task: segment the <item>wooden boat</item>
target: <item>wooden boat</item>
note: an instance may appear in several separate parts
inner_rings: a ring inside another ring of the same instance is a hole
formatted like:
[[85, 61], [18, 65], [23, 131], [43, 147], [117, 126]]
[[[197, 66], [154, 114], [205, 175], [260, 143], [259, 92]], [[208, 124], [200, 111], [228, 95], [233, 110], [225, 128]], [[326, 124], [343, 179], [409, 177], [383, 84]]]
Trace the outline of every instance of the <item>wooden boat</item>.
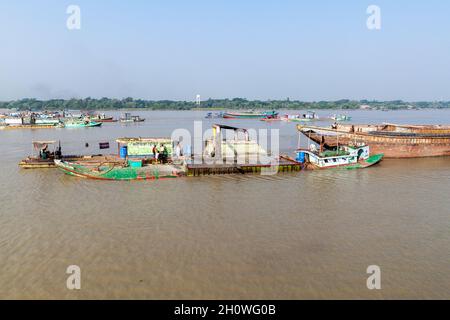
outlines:
[[285, 120], [289, 122], [310, 122], [314, 120], [312, 119], [304, 118], [300, 115], [289, 115]]
[[[39, 158], [39, 157], [30, 156], [20, 161], [19, 166], [24, 169], [51, 169], [56, 168], [55, 161], [54, 163], [55, 158], [53, 157], [46, 159]], [[100, 154], [96, 155], [63, 155], [58, 159], [64, 161], [76, 163], [103, 163], [106, 161], [108, 161], [106, 157]]]
[[388, 123], [384, 123], [380, 125], [359, 125], [343, 124], [339, 124], [337, 128], [340, 130], [345, 130], [350, 132], [354, 130], [361, 132], [367, 132], [380, 131], [385, 132], [408, 133], [431, 134], [439, 135], [446, 134], [450, 134], [450, 126], [446, 125], [401, 125]]
[[[19, 164], [19, 166], [26, 169], [45, 168], [50, 168], [54, 167], [54, 159], [62, 157], [60, 141], [56, 147], [56, 141], [32, 141], [33, 149], [33, 155], [26, 158], [22, 160]], [[50, 148], [54, 149], [50, 152]]]
[[116, 119], [96, 119], [95, 122], [106, 123], [114, 123], [119, 121]]
[[102, 123], [107, 123], [118, 122], [118, 120], [113, 118], [112, 116], [107, 116], [104, 114], [99, 114], [90, 117], [90, 121], [92, 121]]
[[226, 112], [223, 114], [223, 118], [230, 119], [257, 119], [270, 118], [274, 118], [278, 116], [278, 112], [274, 111], [267, 111], [259, 113], [255, 112]]
[[212, 119], [223, 118], [223, 112], [216, 113], [208, 112], [205, 117], [205, 119]]
[[0, 130], [6, 130], [25, 129], [33, 129], [31, 130], [40, 129], [50, 129], [63, 128], [64, 126], [65, 125], [61, 123], [57, 125], [29, 125], [31, 124], [23, 125], [0, 125]]
[[270, 118], [266, 118], [260, 119], [260, 121], [271, 122], [275, 122], [284, 120], [282, 118], [277, 116], [278, 117]]
[[97, 122], [85, 120], [86, 121], [80, 120], [69, 120], [64, 123], [65, 128], [80, 128], [95, 127], [99, 127], [103, 124], [101, 122]]
[[[181, 168], [173, 165], [165, 164], [141, 166], [135, 166], [132, 164], [110, 164], [101, 163], [98, 165], [90, 166], [68, 162], [61, 160], [55, 160], [55, 165], [66, 174], [83, 178], [99, 180], [115, 180], [119, 181], [136, 180], [154, 180], [168, 178], [174, 178], [182, 176], [184, 172]], [[133, 160], [136, 162], [140, 160]]]
[[123, 123], [131, 123], [144, 122], [145, 120], [144, 118], [140, 118], [140, 116], [133, 116], [129, 113], [125, 113], [123, 117], [120, 118], [120, 122]]
[[285, 121], [292, 122], [306, 122], [317, 121], [321, 120], [318, 115], [315, 112], [309, 111], [304, 114], [292, 115], [286, 115], [284, 118]]
[[45, 117], [36, 117], [35, 115], [31, 115], [25, 116], [20, 115], [18, 116], [5, 116], [0, 119], [0, 128], [5, 129], [38, 129], [55, 128], [59, 128], [64, 127], [63, 123], [59, 119], [55, 118]]
[[77, 155], [63, 155], [61, 150], [61, 146], [60, 142], [52, 141], [33, 141], [33, 146], [34, 154], [20, 161], [19, 166], [24, 169], [35, 169], [52, 168], [56, 168], [54, 161], [56, 159], [61, 159], [65, 161], [75, 162], [79, 162], [83, 161], [88, 162], [103, 162], [107, 160], [107, 157], [100, 155], [91, 155], [87, 156]]
[[370, 155], [370, 148], [366, 146], [353, 147], [349, 146], [342, 146], [334, 150], [329, 150], [322, 152], [312, 149], [309, 150], [305, 149], [301, 149], [297, 150], [297, 156], [296, 161], [305, 164], [304, 169], [329, 169], [333, 168], [358, 169], [370, 167], [380, 162], [383, 158], [383, 154]]
[[326, 148], [335, 148], [338, 144], [351, 145], [368, 145], [373, 153], [383, 153], [386, 158], [412, 158], [421, 157], [450, 156], [450, 126], [433, 126], [427, 125], [415, 126], [387, 124], [381, 125], [346, 125], [336, 124], [329, 128], [310, 126], [298, 125], [297, 130], [313, 141]]

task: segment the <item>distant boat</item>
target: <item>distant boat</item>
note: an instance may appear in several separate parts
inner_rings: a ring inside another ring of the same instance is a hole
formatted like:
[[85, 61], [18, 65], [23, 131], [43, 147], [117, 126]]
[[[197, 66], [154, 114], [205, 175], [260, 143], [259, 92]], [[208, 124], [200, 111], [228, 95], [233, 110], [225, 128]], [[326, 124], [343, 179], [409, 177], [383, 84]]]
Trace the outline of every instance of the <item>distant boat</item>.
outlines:
[[86, 120], [69, 120], [64, 123], [64, 127], [67, 128], [76, 128], [95, 127], [99, 127], [103, 124], [99, 122], [97, 122]]
[[278, 112], [274, 111], [267, 111], [259, 113], [255, 112], [226, 112], [223, 114], [223, 118], [232, 119], [258, 119], [271, 118], [275, 118], [278, 116]]
[[277, 116], [278, 117], [270, 118], [266, 118], [260, 119], [260, 121], [271, 122], [275, 122], [284, 120], [282, 118]]
[[284, 119], [285, 121], [292, 122], [304, 122], [317, 121], [321, 120], [317, 115], [315, 112], [309, 111], [304, 114], [296, 115], [286, 115]]
[[338, 115], [334, 114], [336, 115], [332, 115], [330, 118], [335, 121], [341, 122], [342, 121], [349, 121], [353, 118], [350, 116], [344, 115], [340, 114], [342, 115]]
[[90, 117], [91, 122], [92, 121], [104, 123], [109, 122], [117, 122], [118, 120], [113, 118], [112, 116], [107, 116], [104, 114], [97, 114], [99, 115], [94, 115]]
[[57, 126], [61, 123], [59, 119], [49, 118], [38, 118], [34, 120], [34, 124], [37, 125], [52, 125]]
[[144, 122], [145, 120], [144, 118], [140, 118], [140, 116], [134, 116], [129, 113], [125, 113], [123, 117], [120, 118], [120, 122], [123, 123], [129, 123]]
[[212, 112], [208, 112], [205, 117], [205, 119], [211, 119], [222, 118], [224, 117], [224, 113], [223, 112], [215, 113], [213, 114]]

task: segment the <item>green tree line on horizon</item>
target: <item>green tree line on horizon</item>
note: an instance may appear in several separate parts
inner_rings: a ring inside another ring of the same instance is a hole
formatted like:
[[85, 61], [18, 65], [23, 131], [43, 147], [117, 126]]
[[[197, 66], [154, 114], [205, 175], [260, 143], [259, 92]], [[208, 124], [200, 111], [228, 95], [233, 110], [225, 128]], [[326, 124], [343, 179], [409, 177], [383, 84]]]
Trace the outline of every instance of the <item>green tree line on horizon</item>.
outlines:
[[63, 99], [41, 100], [30, 98], [19, 100], [0, 102], [0, 109], [14, 109], [22, 111], [29, 110], [33, 111], [48, 110], [107, 110], [130, 109], [169, 110], [221, 109], [267, 109], [346, 109], [351, 110], [363, 108], [372, 109], [387, 109], [391, 110], [398, 109], [425, 108], [450, 108], [450, 101], [439, 101], [431, 102], [427, 101], [417, 102], [406, 102], [401, 100], [389, 101], [363, 100], [349, 100], [345, 99], [334, 101], [323, 101], [307, 102], [287, 99], [285, 100], [269, 100], [265, 101], [257, 100], [248, 100], [243, 98], [225, 99], [210, 99], [203, 101], [198, 106], [194, 101], [151, 100], [135, 99], [131, 98], [117, 99], [104, 98], [98, 99], [89, 98], [81, 99]]

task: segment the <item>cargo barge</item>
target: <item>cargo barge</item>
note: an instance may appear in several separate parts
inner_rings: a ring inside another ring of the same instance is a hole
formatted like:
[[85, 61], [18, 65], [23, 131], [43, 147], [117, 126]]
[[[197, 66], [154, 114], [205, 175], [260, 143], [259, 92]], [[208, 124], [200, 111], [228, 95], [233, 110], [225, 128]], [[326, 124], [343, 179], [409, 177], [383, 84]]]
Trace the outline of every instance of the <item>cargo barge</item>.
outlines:
[[373, 153], [380, 153], [384, 154], [385, 158], [410, 158], [427, 157], [450, 156], [450, 126], [422, 125], [397, 125], [393, 124], [373, 125], [347, 125], [335, 124], [330, 127], [322, 127], [298, 125], [296, 129], [310, 140], [327, 149], [332, 149], [340, 144], [349, 145], [368, 145]]

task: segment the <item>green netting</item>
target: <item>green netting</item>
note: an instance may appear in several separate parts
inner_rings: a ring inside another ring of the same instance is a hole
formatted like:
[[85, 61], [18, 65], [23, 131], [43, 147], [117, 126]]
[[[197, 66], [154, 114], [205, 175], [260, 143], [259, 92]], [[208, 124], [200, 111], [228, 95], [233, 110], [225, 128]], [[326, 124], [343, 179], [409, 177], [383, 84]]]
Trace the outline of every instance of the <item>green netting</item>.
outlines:
[[139, 168], [127, 167], [117, 166], [119, 167], [109, 166], [103, 166], [95, 168], [91, 168], [80, 165], [74, 164], [70, 166], [63, 163], [62, 168], [66, 168], [75, 172], [70, 172], [71, 175], [79, 174], [91, 178], [99, 178], [104, 179], [119, 180], [154, 179], [176, 177], [177, 174], [169, 170], [164, 170], [161, 172], [160, 168], [151, 166]]

